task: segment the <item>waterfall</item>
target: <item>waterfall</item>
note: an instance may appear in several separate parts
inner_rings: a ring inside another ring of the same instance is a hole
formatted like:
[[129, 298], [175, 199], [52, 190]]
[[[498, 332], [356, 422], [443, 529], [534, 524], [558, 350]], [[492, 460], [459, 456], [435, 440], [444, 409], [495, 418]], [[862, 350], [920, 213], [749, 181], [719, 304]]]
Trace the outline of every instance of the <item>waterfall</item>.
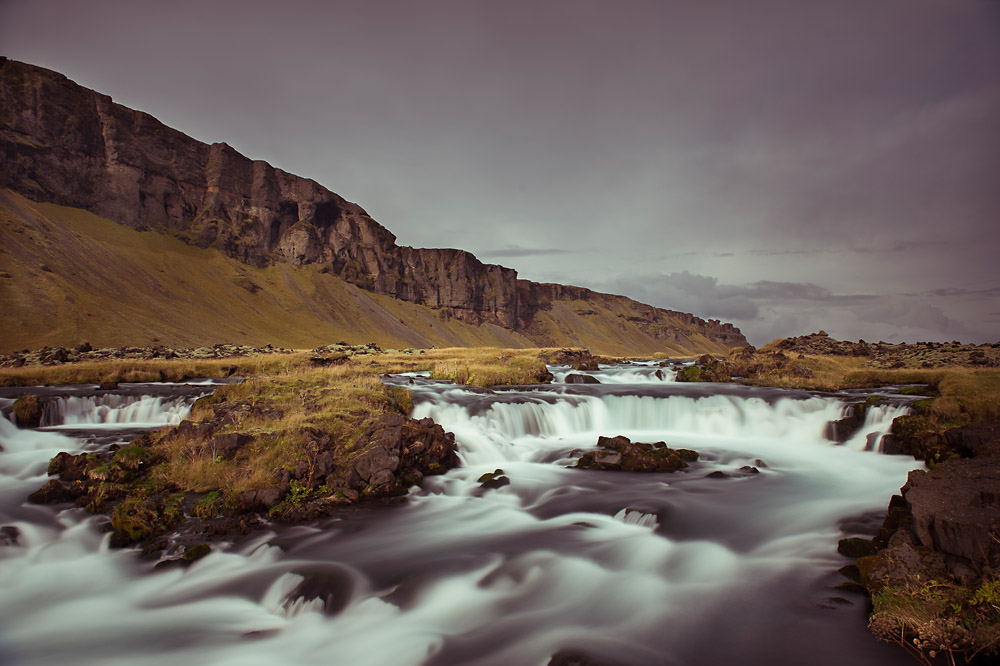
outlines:
[[40, 426], [48, 428], [71, 428], [83, 425], [112, 428], [128, 425], [134, 427], [152, 427], [178, 424], [189, 413], [193, 399], [189, 396], [164, 397], [160, 396], [108, 393], [94, 396], [61, 396], [47, 401]]
[[601, 365], [598, 371], [575, 370], [571, 366], [563, 365], [556, 365], [548, 366], [553, 376], [552, 382], [556, 384], [564, 384], [569, 375], [581, 375], [591, 377], [603, 384], [647, 384], [670, 383], [675, 381], [677, 371], [669, 367], [660, 367], [660, 361], [640, 361], [622, 365]]

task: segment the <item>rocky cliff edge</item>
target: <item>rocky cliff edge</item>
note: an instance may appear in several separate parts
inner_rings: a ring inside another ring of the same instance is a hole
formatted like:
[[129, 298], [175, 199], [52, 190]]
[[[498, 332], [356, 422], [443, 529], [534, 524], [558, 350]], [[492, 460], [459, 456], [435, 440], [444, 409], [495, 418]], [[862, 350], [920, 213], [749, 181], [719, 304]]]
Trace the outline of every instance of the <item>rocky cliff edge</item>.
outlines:
[[[395, 236], [369, 216], [365, 210], [314, 182], [244, 156], [225, 143], [205, 144], [166, 126], [150, 115], [121, 106], [107, 96], [80, 86], [56, 72], [3, 58], [0, 67], [0, 184], [35, 200], [81, 208], [136, 229], [166, 233], [203, 248], [213, 247], [248, 265], [262, 267], [277, 262], [326, 265], [331, 273], [366, 290], [447, 311], [452, 317], [475, 324], [494, 323], [512, 330], [529, 330], [535, 314], [555, 301], [582, 300], [595, 294], [587, 289], [518, 280], [516, 270], [480, 262], [473, 254], [458, 249], [419, 249], [397, 245]], [[684, 313], [649, 308], [648, 320], [667, 338], [683, 341], [696, 334], [728, 347], [747, 344], [743, 335], [730, 324], [704, 320]]]

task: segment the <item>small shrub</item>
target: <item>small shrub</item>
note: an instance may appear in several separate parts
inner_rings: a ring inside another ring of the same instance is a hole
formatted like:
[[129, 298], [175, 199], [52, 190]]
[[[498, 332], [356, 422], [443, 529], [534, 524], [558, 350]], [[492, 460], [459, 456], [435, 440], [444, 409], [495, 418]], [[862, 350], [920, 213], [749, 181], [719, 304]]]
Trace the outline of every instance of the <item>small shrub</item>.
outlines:
[[217, 491], [211, 491], [198, 501], [192, 509], [192, 514], [197, 517], [205, 519], [215, 518], [219, 513], [219, 505], [221, 501], [221, 494]]

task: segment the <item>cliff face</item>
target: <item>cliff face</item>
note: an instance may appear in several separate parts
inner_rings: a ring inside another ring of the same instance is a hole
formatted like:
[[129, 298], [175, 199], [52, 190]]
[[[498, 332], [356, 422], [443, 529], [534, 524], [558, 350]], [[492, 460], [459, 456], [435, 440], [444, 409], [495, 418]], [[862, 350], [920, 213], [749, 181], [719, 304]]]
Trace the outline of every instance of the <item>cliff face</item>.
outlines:
[[[136, 229], [166, 233], [203, 248], [213, 247], [243, 263], [259, 268], [281, 261], [297, 264], [325, 264], [334, 275], [367, 290], [446, 311], [451, 316], [473, 324], [492, 323], [514, 330], [525, 328], [547, 301], [577, 299], [590, 290], [518, 281], [516, 270], [484, 264], [468, 252], [451, 249], [419, 249], [397, 246], [395, 237], [359, 207], [316, 183], [246, 157], [224, 143], [207, 145], [168, 127], [151, 116], [114, 103], [110, 97], [82, 87], [55, 72], [9, 60], [0, 61], [0, 184], [37, 201], [81, 208]], [[746, 343], [740, 332], [684, 315], [711, 340], [729, 345]], [[658, 310], [667, 320], [676, 313]]]

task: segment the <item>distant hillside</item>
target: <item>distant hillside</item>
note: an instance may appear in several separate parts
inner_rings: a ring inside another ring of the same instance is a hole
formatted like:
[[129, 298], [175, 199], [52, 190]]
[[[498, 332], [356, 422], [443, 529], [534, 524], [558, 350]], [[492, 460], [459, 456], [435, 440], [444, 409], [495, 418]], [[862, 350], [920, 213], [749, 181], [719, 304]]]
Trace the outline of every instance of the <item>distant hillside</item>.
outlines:
[[452, 249], [418, 249], [396, 245], [394, 235], [353, 204], [316, 183], [242, 156], [226, 144], [203, 144], [141, 112], [131, 110], [50, 70], [0, 59], [0, 187], [10, 188], [3, 198], [4, 242], [0, 262], [12, 277], [0, 280], [5, 312], [0, 348], [78, 342], [80, 337], [94, 337], [93, 344], [150, 341], [197, 344], [231, 338], [300, 346], [329, 341], [331, 336], [408, 345], [586, 345], [606, 353], [642, 352], [695, 353], [745, 345], [745, 337], [732, 325], [647, 306], [629, 299], [578, 288], [519, 280], [514, 269], [481, 263], [472, 253]]

